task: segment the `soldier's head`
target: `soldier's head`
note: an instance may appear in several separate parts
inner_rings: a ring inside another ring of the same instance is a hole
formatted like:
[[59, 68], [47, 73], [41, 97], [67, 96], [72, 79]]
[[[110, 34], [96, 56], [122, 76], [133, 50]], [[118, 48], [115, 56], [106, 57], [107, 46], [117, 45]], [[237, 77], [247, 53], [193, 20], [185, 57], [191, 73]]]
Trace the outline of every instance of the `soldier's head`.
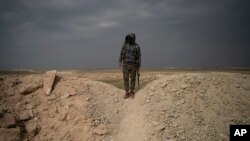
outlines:
[[125, 42], [131, 45], [131, 44], [135, 44], [135, 41], [136, 37], [134, 33], [128, 33], [130, 34], [126, 35], [125, 40]]

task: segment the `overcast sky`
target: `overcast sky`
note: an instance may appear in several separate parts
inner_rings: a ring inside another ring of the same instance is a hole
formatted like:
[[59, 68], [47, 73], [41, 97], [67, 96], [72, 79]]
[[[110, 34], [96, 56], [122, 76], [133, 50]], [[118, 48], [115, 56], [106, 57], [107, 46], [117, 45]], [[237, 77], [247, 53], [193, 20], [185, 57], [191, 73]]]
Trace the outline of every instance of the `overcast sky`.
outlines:
[[136, 33], [137, 43], [141, 46], [142, 56], [142, 67], [147, 68], [190, 67], [250, 67], [250, 0], [0, 0], [0, 69], [72, 69], [115, 68], [118, 66], [118, 57], [126, 34], [132, 32]]

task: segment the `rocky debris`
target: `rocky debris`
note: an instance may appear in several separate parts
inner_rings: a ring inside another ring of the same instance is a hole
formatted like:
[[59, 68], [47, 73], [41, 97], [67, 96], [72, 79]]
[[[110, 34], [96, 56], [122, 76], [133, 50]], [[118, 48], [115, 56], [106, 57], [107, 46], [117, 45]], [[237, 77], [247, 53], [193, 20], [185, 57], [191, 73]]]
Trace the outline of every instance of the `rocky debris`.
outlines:
[[7, 113], [5, 113], [1, 119], [0, 117], [0, 127], [9, 128], [15, 127], [16, 125], [16, 120], [14, 115]]
[[61, 96], [62, 99], [67, 98], [71, 96], [77, 95], [76, 91], [72, 88], [68, 90]]
[[114, 110], [115, 113], [118, 114], [119, 114], [119, 109]]
[[146, 103], [149, 103], [150, 101], [150, 99], [148, 99], [147, 98]]
[[107, 133], [108, 131], [105, 125], [104, 124], [100, 124], [100, 125], [96, 127], [93, 131], [95, 133], [99, 135], [103, 135]]
[[65, 93], [60, 97], [63, 99], [70, 97], [70, 94], [69, 93]]
[[20, 88], [19, 92], [20, 94], [25, 95], [33, 92], [40, 88], [42, 85], [41, 83], [34, 83], [36, 84], [32, 84], [24, 85], [24, 86]]
[[5, 113], [5, 111], [1, 106], [0, 111], [0, 118], [2, 118]]
[[50, 70], [52, 71], [47, 71], [44, 75], [43, 80], [43, 84], [44, 86], [43, 87], [46, 95], [50, 95], [50, 94], [52, 90], [53, 86], [57, 71], [55, 70]]
[[160, 124], [162, 125], [158, 125], [156, 128], [157, 131], [161, 131], [165, 130], [166, 127], [165, 124]]
[[22, 81], [18, 79], [15, 79], [12, 83], [12, 87], [14, 87], [22, 83]]
[[32, 113], [28, 110], [24, 111], [22, 111], [19, 116], [18, 119], [20, 121], [26, 121], [32, 118], [33, 115], [30, 114]]
[[153, 120], [149, 120], [151, 124], [155, 126], [159, 125], [159, 122]]
[[52, 101], [58, 98], [57, 97], [56, 95], [50, 95], [47, 99], [48, 101]]
[[68, 112], [64, 112], [60, 115], [59, 120], [62, 121], [66, 120], [67, 117], [69, 113]]
[[185, 100], [183, 99], [179, 101], [176, 103], [176, 106], [178, 106], [185, 103]]
[[[249, 112], [246, 113], [250, 98], [248, 94], [249, 90], [243, 87], [249, 87], [249, 79], [247, 80], [238, 74], [222, 73], [192, 73], [194, 74], [177, 75], [173, 75], [166, 78], [159, 79], [151, 83], [150, 87], [145, 87], [144, 91], [148, 92], [145, 98], [147, 104], [145, 104], [148, 110], [145, 117], [156, 120], [156, 124], [149, 120], [152, 126], [150, 133], [152, 132], [157, 139], [158, 140], [229, 140], [225, 136], [227, 135], [229, 125], [233, 123], [238, 124], [243, 124], [250, 120], [246, 118], [250, 116]], [[167, 80], [171, 80], [171, 83], [168, 83], [167, 88], [161, 85]], [[153, 92], [152, 87], [156, 88], [158, 90]], [[230, 113], [239, 113], [234, 116]], [[165, 93], [167, 95], [162, 95], [161, 93]], [[233, 95], [238, 92], [237, 96]], [[233, 104], [235, 108], [231, 108]], [[167, 97], [164, 100], [163, 97]], [[217, 134], [219, 132], [222, 134]]]
[[4, 77], [0, 76], [0, 81], [4, 81], [6, 79]]
[[176, 141], [173, 139], [166, 139], [163, 141]]
[[20, 132], [21, 134], [21, 132], [19, 127], [15, 128], [0, 128], [0, 140], [3, 141], [17, 141], [21, 140]]
[[[34, 94], [23, 96], [15, 93], [25, 84], [33, 84], [34, 80], [42, 80], [40, 74], [24, 76], [15, 76], [5, 77], [5, 81], [0, 81], [0, 141], [5, 133], [9, 136], [13, 136], [9, 131], [13, 129], [21, 130], [22, 140], [113, 140], [119, 140], [115, 134], [122, 132], [123, 125], [121, 121], [127, 114], [131, 114], [131, 112], [127, 112], [127, 104], [134, 102], [143, 107], [143, 111], [139, 109], [135, 111], [146, 119], [142, 119], [145, 124], [150, 126], [146, 129], [140, 129], [149, 133], [145, 138], [151, 141], [164, 140], [174, 141], [181, 140], [228, 140], [228, 124], [245, 124], [250, 122], [249, 103], [250, 77], [245, 78], [241, 74], [221, 73], [196, 73], [184, 74], [170, 75], [154, 81], [138, 92], [138, 99], [125, 102], [122, 98], [123, 91], [106, 84], [71, 76], [72, 74], [62, 75], [61, 72], [57, 74], [60, 79], [50, 96], [43, 96], [44, 92], [39, 90]], [[3, 119], [5, 114], [17, 115], [16, 125], [6, 126], [1, 122], [7, 123]], [[64, 94], [73, 89], [77, 95], [64, 99], [58, 99]], [[13, 82], [16, 78], [22, 81], [13, 88]], [[9, 96], [13, 91], [15, 95]], [[59, 134], [54, 135], [55, 132]]]
[[30, 138], [32, 138], [38, 134], [41, 128], [39, 124], [38, 123], [33, 121], [34, 122], [30, 121], [26, 124], [26, 129], [28, 134]]
[[187, 89], [189, 86], [186, 84], [182, 84], [181, 87], [183, 89]]
[[88, 97], [87, 96], [86, 101], [90, 101], [90, 98]]
[[57, 114], [58, 112], [58, 108], [56, 107], [51, 107], [49, 110], [49, 116], [50, 118], [54, 118]]
[[119, 98], [117, 98], [116, 97], [115, 102], [119, 102]]
[[[1, 128], [9, 127], [14, 128], [21, 128], [21, 140], [89, 140], [94, 136], [97, 140], [105, 138], [102, 135], [106, 134], [114, 128], [113, 123], [113, 118], [120, 116], [118, 107], [115, 111], [111, 107], [122, 105], [122, 101], [120, 95], [115, 95], [117, 93], [121, 94], [121, 90], [107, 84], [75, 77], [62, 77], [59, 73], [60, 82], [58, 82], [53, 90], [53, 94], [49, 96], [45, 96], [43, 90], [37, 90], [36, 94], [32, 94], [24, 96], [15, 93], [19, 93], [20, 88], [29, 84], [35, 84], [38, 80], [42, 80], [43, 75], [39, 74], [22, 76], [22, 75], [7, 77], [6, 81], [0, 82], [0, 90], [5, 89], [4, 93], [0, 93], [0, 112]], [[16, 126], [11, 126], [2, 124], [3, 118], [6, 112], [16, 115]], [[22, 80], [22, 83], [17, 85], [13, 88], [12, 83], [16, 79]], [[68, 93], [67, 95], [72, 97], [64, 99], [59, 99], [63, 93]], [[8, 94], [14, 92], [15, 95], [9, 97]], [[115, 101], [119, 101], [112, 104], [107, 104]], [[89, 105], [94, 105], [88, 109]], [[55, 132], [59, 133], [55, 137]], [[102, 128], [101, 124], [106, 125]], [[96, 133], [92, 132], [94, 128]], [[109, 109], [105, 107], [110, 106]], [[110, 95], [112, 92], [114, 95]], [[108, 126], [110, 130], [107, 129]], [[11, 89], [15, 90], [11, 91]], [[85, 116], [89, 115], [89, 117]]]

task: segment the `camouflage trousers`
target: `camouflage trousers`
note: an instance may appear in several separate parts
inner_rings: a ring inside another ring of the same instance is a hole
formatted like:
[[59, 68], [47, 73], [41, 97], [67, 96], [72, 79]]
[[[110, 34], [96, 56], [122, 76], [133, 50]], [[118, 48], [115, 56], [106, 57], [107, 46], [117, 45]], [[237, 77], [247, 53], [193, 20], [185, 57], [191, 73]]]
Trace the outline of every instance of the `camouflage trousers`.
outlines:
[[130, 91], [134, 91], [135, 89], [136, 77], [136, 73], [137, 69], [136, 65], [131, 65], [123, 64], [123, 75], [125, 90], [126, 91], [128, 92], [130, 89]]

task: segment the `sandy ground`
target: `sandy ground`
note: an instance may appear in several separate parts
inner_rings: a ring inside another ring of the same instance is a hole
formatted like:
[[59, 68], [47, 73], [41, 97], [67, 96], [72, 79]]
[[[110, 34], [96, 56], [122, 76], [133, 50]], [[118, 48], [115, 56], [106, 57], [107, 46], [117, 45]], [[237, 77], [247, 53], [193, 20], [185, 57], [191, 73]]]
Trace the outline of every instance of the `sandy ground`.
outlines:
[[223, 141], [229, 140], [229, 124], [250, 124], [250, 112], [248, 109], [250, 106], [250, 78], [249, 71], [203, 71], [149, 70], [141, 72], [141, 89], [137, 89], [135, 99], [123, 99], [123, 85], [121, 72], [116, 70], [104, 70], [100, 71], [58, 71], [53, 90], [50, 96], [45, 96], [42, 86], [27, 94], [19, 94], [23, 87], [32, 84], [40, 84], [43, 77], [43, 73], [31, 72], [33, 73], [1, 73], [0, 78], [0, 140], [4, 140], [8, 141], [15, 140], [33, 140], [38, 141], [42, 140], [89, 141], [160, 141], [219, 140]]

